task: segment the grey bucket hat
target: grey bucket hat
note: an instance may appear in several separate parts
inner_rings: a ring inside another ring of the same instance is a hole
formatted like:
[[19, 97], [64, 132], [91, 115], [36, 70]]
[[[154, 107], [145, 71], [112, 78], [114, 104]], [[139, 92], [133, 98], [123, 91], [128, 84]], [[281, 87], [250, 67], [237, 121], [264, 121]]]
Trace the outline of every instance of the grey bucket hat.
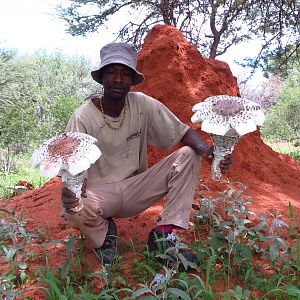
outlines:
[[100, 55], [101, 63], [98, 69], [91, 72], [92, 78], [99, 83], [102, 84], [103, 70], [104, 67], [110, 64], [117, 63], [125, 65], [129, 67], [134, 71], [133, 84], [134, 86], [144, 81], [144, 75], [136, 70], [137, 51], [131, 45], [124, 43], [109, 43], [103, 47], [100, 51]]

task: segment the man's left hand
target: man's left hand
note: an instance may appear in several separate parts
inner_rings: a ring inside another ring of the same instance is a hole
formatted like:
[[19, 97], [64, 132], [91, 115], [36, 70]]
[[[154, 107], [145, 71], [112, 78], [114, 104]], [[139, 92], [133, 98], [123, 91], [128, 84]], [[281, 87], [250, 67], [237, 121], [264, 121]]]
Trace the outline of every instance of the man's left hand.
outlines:
[[[231, 154], [227, 154], [220, 163], [220, 168], [223, 175], [228, 169], [229, 169], [232, 164], [232, 156]], [[211, 164], [214, 157], [213, 151], [214, 149], [214, 145], [210, 146], [206, 152], [204, 153], [203, 158], [209, 162]]]
[[220, 163], [220, 168], [223, 175], [228, 169], [229, 169], [233, 162], [232, 160], [232, 156], [233, 155], [229, 154], [224, 157], [224, 158]]

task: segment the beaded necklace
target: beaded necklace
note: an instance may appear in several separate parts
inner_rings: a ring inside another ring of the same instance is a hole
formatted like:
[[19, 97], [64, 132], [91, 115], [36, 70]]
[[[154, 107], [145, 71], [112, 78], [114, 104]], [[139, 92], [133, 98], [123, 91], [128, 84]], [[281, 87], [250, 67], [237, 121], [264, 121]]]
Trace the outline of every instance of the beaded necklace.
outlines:
[[121, 128], [124, 122], [126, 114], [126, 104], [125, 102], [123, 114], [122, 115], [121, 120], [118, 126], [116, 127], [112, 126], [111, 124], [105, 116], [102, 102], [103, 101], [103, 97], [101, 97], [99, 103], [100, 101], [100, 110], [103, 116], [104, 121], [110, 129], [114, 130], [115, 131]]

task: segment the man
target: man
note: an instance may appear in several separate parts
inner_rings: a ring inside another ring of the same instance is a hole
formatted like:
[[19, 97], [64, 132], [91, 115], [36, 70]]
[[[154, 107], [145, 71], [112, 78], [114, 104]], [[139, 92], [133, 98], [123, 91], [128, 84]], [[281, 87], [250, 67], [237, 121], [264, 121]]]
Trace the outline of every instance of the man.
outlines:
[[[140, 92], [129, 92], [132, 85], [137, 85], [144, 80], [143, 74], [136, 70], [136, 61], [137, 53], [132, 46], [122, 43], [110, 43], [102, 48], [100, 52], [101, 64], [99, 69], [91, 72], [93, 79], [103, 85], [104, 92], [103, 97], [91, 99], [74, 112], [67, 126], [65, 131], [80, 131], [97, 138], [97, 144], [102, 153], [98, 161], [90, 167], [83, 193], [85, 198], [83, 210], [74, 214], [68, 209], [78, 204], [74, 194], [64, 187], [62, 191], [62, 200], [65, 211], [64, 216], [70, 226], [77, 227], [91, 242], [103, 264], [112, 264], [116, 250], [117, 229], [112, 217], [129, 217], [140, 213], [166, 195], [166, 202], [163, 210], [158, 219], [156, 228], [149, 233], [148, 241], [149, 251], [157, 250], [156, 238], [172, 232], [174, 228], [187, 229], [194, 193], [198, 179], [200, 162], [201, 158], [208, 159], [212, 157], [212, 147], [206, 144], [201, 138], [198, 133], [184, 124], [168, 109], [160, 102]], [[180, 142], [184, 146], [148, 169], [147, 162], [147, 145], [153, 145], [163, 149], [170, 149]], [[221, 164], [221, 168], [224, 173], [231, 165], [231, 157], [227, 156]]]

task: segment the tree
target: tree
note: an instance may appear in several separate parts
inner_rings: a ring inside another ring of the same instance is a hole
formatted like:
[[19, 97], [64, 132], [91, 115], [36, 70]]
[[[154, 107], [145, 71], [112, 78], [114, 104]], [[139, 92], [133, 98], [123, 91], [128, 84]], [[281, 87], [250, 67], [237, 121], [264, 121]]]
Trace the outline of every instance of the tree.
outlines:
[[294, 68], [287, 79], [283, 84], [277, 100], [276, 105], [272, 107], [264, 125], [262, 132], [266, 139], [270, 141], [286, 141], [294, 143], [295, 146], [300, 146], [300, 118], [299, 120], [300, 112], [300, 64]]
[[16, 81], [16, 80], [20, 75], [20, 71], [15, 63], [15, 60], [16, 52], [11, 50], [1, 49], [0, 50], [0, 107], [4, 108], [4, 106], [11, 103], [11, 99], [13, 94], [12, 83]]
[[21, 56], [15, 55], [0, 64], [0, 79], [3, 83], [0, 87], [1, 91], [6, 94], [5, 101], [5, 105], [2, 105], [0, 111], [0, 157], [4, 157], [0, 163], [0, 169], [9, 170], [10, 168], [11, 157], [16, 153], [30, 149], [31, 145], [38, 144], [54, 135], [62, 132], [66, 126], [67, 122], [75, 108], [79, 106], [90, 94], [97, 92], [96, 88], [99, 84], [94, 84], [90, 74], [90, 63], [82, 58], [71, 58], [63, 56], [60, 52], [49, 55], [43, 52], [38, 52], [33, 55], [25, 56]]
[[254, 58], [249, 58], [245, 60], [243, 65], [250, 66], [254, 68], [260, 67], [265, 72], [265, 76], [268, 77], [270, 73], [286, 78], [289, 72], [300, 60], [300, 0], [274, 0], [272, 1], [261, 1], [259, 8], [260, 19], [258, 19], [257, 37], [262, 41], [262, 46], [258, 55]]
[[299, 0], [275, 0], [271, 1], [249, 0], [197, 0], [191, 1], [164, 0], [69, 0], [69, 7], [58, 6], [58, 16], [67, 22], [67, 31], [73, 35], [84, 35], [96, 31], [113, 17], [130, 12], [130, 20], [126, 23], [121, 25], [115, 40], [133, 43], [138, 49], [141, 45], [144, 37], [153, 25], [161, 23], [176, 27], [181, 30], [184, 36], [199, 49], [201, 53], [213, 59], [224, 53], [232, 46], [251, 39], [257, 39], [261, 41], [262, 45], [261, 51], [256, 58], [250, 58], [244, 63], [253, 67], [260, 66], [268, 70], [268, 59], [276, 57], [278, 63], [293, 57], [289, 52], [299, 53], [300, 36], [299, 32], [300, 24], [299, 16], [300, 5]]

